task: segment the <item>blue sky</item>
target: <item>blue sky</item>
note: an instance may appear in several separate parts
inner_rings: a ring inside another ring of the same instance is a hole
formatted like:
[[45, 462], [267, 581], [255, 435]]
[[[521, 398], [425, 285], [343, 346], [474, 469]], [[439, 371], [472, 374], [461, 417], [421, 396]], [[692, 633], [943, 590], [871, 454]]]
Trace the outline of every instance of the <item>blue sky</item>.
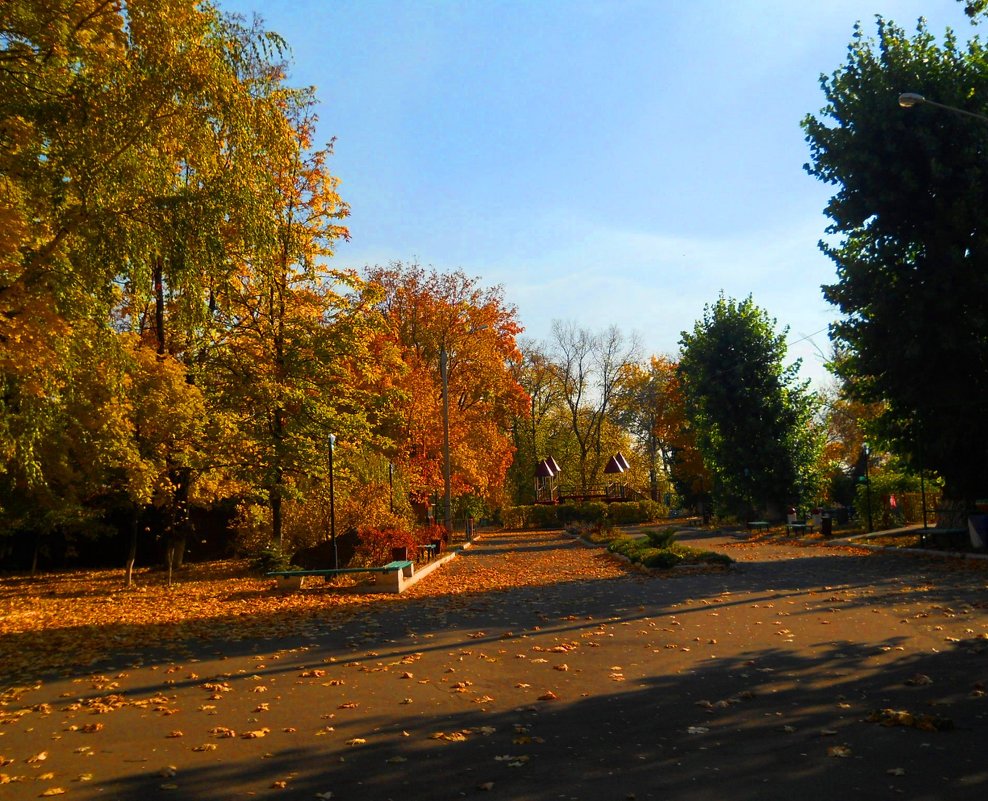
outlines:
[[[648, 353], [675, 355], [679, 339], [720, 291], [737, 298], [749, 295], [789, 330], [790, 354], [803, 360], [803, 376], [825, 384], [826, 327], [836, 316], [819, 289], [835, 277], [834, 265], [817, 250], [827, 222], [822, 211], [832, 191], [802, 171], [809, 154], [798, 122], [824, 105], [818, 77], [842, 65], [856, 20], [873, 34], [876, 12], [912, 31], [921, 15], [936, 34], [951, 26], [965, 39], [976, 34], [956, 0], [462, 0], [455, 2], [374, 0], [216, 0], [221, 10], [259, 16], [290, 43], [293, 53], [292, 84], [316, 86], [320, 102], [319, 139], [337, 138], [331, 167], [351, 208], [351, 241], [340, 246], [336, 261], [346, 268], [413, 260], [443, 270], [461, 269], [488, 285], [501, 284], [531, 339], [547, 340], [553, 319], [570, 320], [597, 331], [613, 324], [639, 334]], [[890, 113], [902, 113], [890, 97]]]

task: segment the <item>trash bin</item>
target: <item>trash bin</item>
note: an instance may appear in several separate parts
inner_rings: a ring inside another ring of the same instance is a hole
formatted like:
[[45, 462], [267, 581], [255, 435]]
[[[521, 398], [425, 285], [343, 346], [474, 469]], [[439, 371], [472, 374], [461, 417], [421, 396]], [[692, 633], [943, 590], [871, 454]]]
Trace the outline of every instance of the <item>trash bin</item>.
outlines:
[[823, 512], [821, 515], [821, 537], [828, 538], [832, 536], [832, 518], [830, 512]]
[[972, 546], [979, 549], [983, 549], [988, 547], [988, 515], [982, 514], [968, 516], [968, 527], [970, 539]]

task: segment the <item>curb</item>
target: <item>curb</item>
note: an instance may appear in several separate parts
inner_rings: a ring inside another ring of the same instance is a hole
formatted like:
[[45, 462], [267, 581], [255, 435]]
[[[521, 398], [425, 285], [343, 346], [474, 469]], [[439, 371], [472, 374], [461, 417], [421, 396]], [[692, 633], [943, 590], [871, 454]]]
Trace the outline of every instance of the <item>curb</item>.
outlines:
[[420, 569], [417, 567], [411, 578], [404, 582], [404, 588], [406, 589], [413, 586], [436, 570], [457, 557], [460, 552], [467, 549], [476, 541], [476, 537], [471, 541], [466, 541], [456, 549], [439, 558], [437, 558]]
[[988, 561], [988, 554], [948, 551], [941, 551], [932, 549], [910, 548], [902, 548], [886, 545], [874, 545], [858, 540], [887, 536], [889, 532], [872, 532], [872, 533], [831, 540], [827, 544], [851, 546], [874, 551], [885, 551], [894, 553], [978, 561]]

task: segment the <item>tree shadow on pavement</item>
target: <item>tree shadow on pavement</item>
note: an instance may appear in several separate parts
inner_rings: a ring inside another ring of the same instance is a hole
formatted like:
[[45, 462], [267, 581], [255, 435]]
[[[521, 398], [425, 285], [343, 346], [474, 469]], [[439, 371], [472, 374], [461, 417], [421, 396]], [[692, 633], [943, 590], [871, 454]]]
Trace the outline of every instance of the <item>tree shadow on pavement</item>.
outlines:
[[[988, 788], [983, 756], [985, 700], [971, 697], [972, 677], [984, 675], [983, 656], [975, 642], [957, 644], [946, 652], [909, 655], [891, 666], [874, 664], [875, 647], [844, 642], [810, 659], [783, 649], [768, 649], [728, 659], [712, 659], [683, 674], [656, 673], [633, 682], [604, 684], [593, 695], [527, 703], [506, 711], [484, 711], [473, 704], [442, 716], [423, 716], [397, 708], [339, 723], [327, 737], [292, 735], [297, 745], [285, 745], [286, 736], [272, 734], [268, 742], [245, 756], [179, 770], [173, 780], [140, 771], [103, 785], [102, 798], [175, 798], [174, 785], [182, 797], [212, 801], [265, 794], [277, 780], [286, 782], [278, 798], [335, 798], [441, 800], [473, 797], [488, 788], [498, 797], [530, 801], [557, 799], [785, 799], [882, 798], [900, 795], [912, 799], [982, 799]], [[868, 719], [874, 711], [886, 708], [932, 714], [953, 721], [953, 730], [940, 731], [901, 726], [887, 727]], [[920, 674], [932, 677], [930, 683], [910, 687], [905, 681]]]

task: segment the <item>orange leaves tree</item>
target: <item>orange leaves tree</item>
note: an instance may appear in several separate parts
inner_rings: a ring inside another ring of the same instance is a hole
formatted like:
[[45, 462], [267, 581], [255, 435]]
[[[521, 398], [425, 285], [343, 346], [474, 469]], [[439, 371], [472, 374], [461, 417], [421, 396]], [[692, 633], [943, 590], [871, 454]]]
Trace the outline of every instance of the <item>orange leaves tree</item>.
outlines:
[[633, 363], [626, 366], [615, 404], [619, 421], [635, 438], [637, 451], [648, 466], [650, 492], [653, 500], [661, 500], [660, 490], [664, 483], [671, 481], [678, 495], [690, 506], [701, 500], [711, 484], [694, 440], [691, 427], [685, 413], [685, 406], [675, 361], [666, 357], [651, 356], [647, 364]]
[[440, 360], [445, 353], [449, 406], [448, 414], [452, 496], [460, 499], [471, 495], [490, 502], [502, 498], [505, 474], [514, 456], [508, 430], [512, 417], [524, 409], [525, 394], [509, 370], [508, 361], [519, 357], [515, 338], [521, 330], [514, 308], [505, 302], [501, 288], [485, 288], [461, 271], [443, 273], [413, 264], [394, 263], [386, 267], [368, 268], [367, 278], [384, 292], [380, 307], [390, 335], [399, 348], [406, 370], [398, 380], [404, 393], [398, 416], [390, 430], [395, 461], [405, 473], [410, 492], [423, 501], [443, 488], [444, 411]]
[[329, 149], [312, 150], [313, 119], [311, 94], [279, 90], [274, 94], [282, 130], [265, 155], [266, 170], [272, 177], [272, 213], [257, 226], [257, 241], [217, 294], [215, 318], [215, 352], [207, 358], [202, 379], [214, 388], [220, 407], [233, 418], [241, 442], [233, 468], [253, 491], [260, 493], [270, 510], [272, 539], [280, 545], [283, 537], [283, 504], [286, 499], [302, 499], [311, 478], [325, 475], [329, 434], [351, 441], [371, 441], [377, 434], [371, 421], [377, 408], [386, 406], [387, 394], [381, 390], [381, 318], [374, 308], [377, 292], [352, 272], [327, 270], [322, 262], [332, 255], [334, 242], [349, 235], [341, 223], [349, 211], [337, 192], [338, 181], [326, 169]]

